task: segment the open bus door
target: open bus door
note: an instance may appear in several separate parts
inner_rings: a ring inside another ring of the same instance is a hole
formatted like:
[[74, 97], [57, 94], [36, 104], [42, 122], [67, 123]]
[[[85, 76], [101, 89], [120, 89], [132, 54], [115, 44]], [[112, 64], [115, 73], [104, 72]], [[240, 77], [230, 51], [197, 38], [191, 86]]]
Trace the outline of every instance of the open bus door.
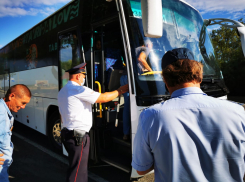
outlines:
[[[98, 160], [99, 159], [123, 170], [130, 173], [131, 171], [131, 162], [132, 158], [131, 143], [130, 137], [127, 141], [123, 141], [123, 118], [124, 102], [124, 98], [122, 95], [110, 102], [101, 105], [96, 103], [94, 106], [94, 118], [92, 131], [95, 132], [95, 141], [92, 145], [97, 147], [95, 152]], [[120, 86], [120, 79], [124, 70], [124, 65], [125, 55], [123, 47], [123, 42], [118, 15], [114, 17], [100, 22], [93, 25], [93, 59], [92, 59], [94, 67], [94, 91], [109, 92], [118, 89]]]

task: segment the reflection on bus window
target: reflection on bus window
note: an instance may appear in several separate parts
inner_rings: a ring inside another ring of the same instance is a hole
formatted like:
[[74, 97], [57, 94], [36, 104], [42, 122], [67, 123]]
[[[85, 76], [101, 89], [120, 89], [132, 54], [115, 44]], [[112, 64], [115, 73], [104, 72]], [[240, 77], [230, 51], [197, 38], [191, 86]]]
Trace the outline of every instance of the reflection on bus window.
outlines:
[[79, 55], [79, 51], [77, 35], [75, 31], [71, 32], [70, 32], [60, 35], [59, 38], [60, 43], [59, 50], [59, 57], [61, 66], [62, 76], [62, 87], [67, 83], [69, 79], [69, 74], [64, 70], [67, 70], [81, 63], [81, 59]]
[[27, 66], [26, 64], [27, 69], [33, 69], [37, 67], [38, 59], [38, 50], [36, 44], [32, 44], [29, 49], [28, 51], [29, 51], [28, 55], [26, 56]]
[[[128, 12], [129, 14], [129, 24], [131, 27], [130, 38], [132, 50], [133, 67], [135, 76], [136, 86], [136, 92], [138, 96], [151, 95], [164, 95], [166, 91], [164, 84], [162, 81], [161, 71], [161, 60], [163, 55], [168, 51], [177, 48], [188, 48], [193, 52], [195, 60], [203, 63], [204, 67], [204, 77], [211, 77], [217, 79], [221, 78], [220, 70], [217, 63], [214, 53], [214, 50], [208, 34], [207, 29], [203, 22], [203, 20], [199, 13], [184, 3], [175, 1], [162, 0], [163, 36], [159, 38], [148, 38], [144, 36], [142, 19], [141, 6], [140, 0], [128, 0], [131, 7]], [[146, 61], [144, 62], [141, 60], [143, 56], [144, 55]], [[140, 53], [142, 57], [139, 57]]]

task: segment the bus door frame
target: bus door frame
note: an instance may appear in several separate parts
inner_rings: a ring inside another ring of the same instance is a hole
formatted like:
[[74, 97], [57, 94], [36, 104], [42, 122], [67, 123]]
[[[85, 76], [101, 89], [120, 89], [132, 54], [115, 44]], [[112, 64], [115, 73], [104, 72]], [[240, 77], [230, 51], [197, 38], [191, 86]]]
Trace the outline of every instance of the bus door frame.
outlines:
[[[138, 124], [139, 115], [141, 111], [139, 111], [143, 108], [139, 108], [136, 103], [136, 92], [134, 75], [132, 62], [131, 49], [127, 27], [122, 0], [115, 0], [117, 5], [119, 17], [120, 21], [121, 31], [123, 35], [123, 41], [125, 52], [127, 68], [128, 82], [129, 86], [130, 106], [131, 129], [131, 139], [132, 155], [133, 153], [133, 143], [135, 135], [133, 128], [136, 129]], [[139, 175], [133, 167], [131, 173], [131, 178], [137, 178], [145, 175]], [[152, 173], [152, 172], [153, 171], [149, 172]]]
[[[92, 86], [94, 91], [95, 87], [95, 59], [94, 55], [95, 51], [95, 46], [94, 42], [95, 32], [94, 32], [96, 28], [101, 27], [103, 27], [105, 25], [119, 20], [119, 16], [120, 15], [116, 14], [111, 16], [110, 17], [97, 22], [92, 23], [91, 26], [92, 29], [91, 40], [94, 43], [90, 45], [92, 46], [91, 58], [91, 64], [93, 64], [91, 67], [91, 75], [93, 75], [93, 78], [90, 80], [93, 80]], [[99, 136], [95, 135], [94, 128], [93, 126], [90, 132], [90, 136], [93, 136], [93, 139], [91, 139], [91, 143], [93, 141], [94, 144], [90, 143], [92, 144], [91, 147], [91, 149], [93, 144], [93, 160], [98, 161], [99, 157], [99, 145], [98, 140], [99, 142]], [[105, 89], [104, 85], [103, 85], [105, 80], [104, 71], [105, 70], [104, 63], [105, 59], [104, 58], [104, 47], [103, 42], [104, 44], [103, 37], [104, 33], [102, 28], [101, 37], [101, 54], [102, 64], [101, 68], [102, 76], [102, 84], [101, 82], [102, 88], [102, 93], [104, 93]], [[97, 116], [98, 113], [96, 111], [96, 104], [94, 104], [93, 109], [93, 125], [94, 127], [95, 125], [95, 121], [98, 117]], [[102, 112], [102, 120], [107, 118], [106, 117], [105, 112]], [[102, 110], [105, 111], [105, 104], [102, 104]]]
[[[103, 26], [105, 25], [112, 22], [119, 20], [119, 17], [116, 13], [115, 15], [100, 21], [92, 23], [91, 25], [92, 27], [92, 33], [93, 31], [92, 36], [91, 34], [93, 41], [95, 36], [94, 30], [99, 27], [105, 27]], [[103, 28], [102, 28], [101, 37], [101, 51], [102, 55], [101, 56], [103, 57], [101, 57], [104, 62], [104, 51], [103, 38], [104, 32]], [[95, 64], [94, 54], [95, 48], [94, 50], [95, 45], [93, 43], [92, 51], [93, 51], [92, 55], [93, 53], [93, 57], [92, 59], [93, 65], [95, 65], [94, 62]], [[102, 81], [103, 83], [105, 79], [104, 75], [104, 72], [102, 72], [102, 76], [103, 76]], [[104, 65], [102, 65], [102, 67], [101, 71], [104, 71], [105, 70]], [[103, 84], [102, 91], [103, 93], [105, 90], [104, 86]], [[95, 75], [93, 71], [93, 78], [95, 78]], [[93, 84], [95, 89], [95, 82]]]
[[[104, 47], [103, 43], [104, 43], [103, 39], [104, 31], [103, 29], [104, 25], [114, 22], [119, 20], [119, 18], [118, 14], [114, 14], [116, 15], [110, 16], [110, 17], [100, 21], [92, 23], [91, 25], [92, 27], [92, 35], [91, 39], [94, 40], [95, 34], [94, 32], [96, 28], [101, 27], [102, 27], [102, 32], [100, 33], [101, 39], [100, 38], [101, 44], [101, 57], [102, 61], [101, 70], [102, 75], [101, 92], [104, 93], [105, 91], [104, 83], [105, 81], [105, 77], [104, 73], [105, 69], [104, 64], [105, 59], [104, 54]], [[95, 51], [95, 46], [93, 42], [92, 53], [93, 57], [92, 55], [91, 61], [93, 64], [93, 70], [91, 70], [93, 74], [93, 88], [95, 88], [95, 59], [94, 55]], [[102, 104], [102, 110], [104, 111], [105, 109], [105, 104]], [[94, 111], [94, 118], [98, 117], [96, 115], [95, 109]], [[102, 114], [102, 118], [106, 118], [104, 117], [105, 115], [103, 111]], [[94, 104], [94, 108], [96, 109], [96, 107]]]

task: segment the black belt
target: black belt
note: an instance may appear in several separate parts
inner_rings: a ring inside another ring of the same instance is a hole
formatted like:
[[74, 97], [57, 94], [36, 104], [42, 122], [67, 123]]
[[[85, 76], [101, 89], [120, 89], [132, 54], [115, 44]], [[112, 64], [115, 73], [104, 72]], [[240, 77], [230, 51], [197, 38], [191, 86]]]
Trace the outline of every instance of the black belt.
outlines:
[[76, 145], [81, 145], [84, 140], [86, 144], [86, 139], [85, 135], [86, 136], [90, 133], [83, 131], [85, 130], [68, 130], [67, 128], [63, 128], [61, 131], [61, 138], [62, 142], [63, 142], [69, 139], [74, 138], [76, 141]]
[[[70, 130], [64, 127], [61, 131], [62, 133], [62, 131], [67, 133], [68, 135], [72, 135], [73, 137], [74, 131], [75, 130]], [[87, 134], [89, 134], [89, 132], [84, 132]]]

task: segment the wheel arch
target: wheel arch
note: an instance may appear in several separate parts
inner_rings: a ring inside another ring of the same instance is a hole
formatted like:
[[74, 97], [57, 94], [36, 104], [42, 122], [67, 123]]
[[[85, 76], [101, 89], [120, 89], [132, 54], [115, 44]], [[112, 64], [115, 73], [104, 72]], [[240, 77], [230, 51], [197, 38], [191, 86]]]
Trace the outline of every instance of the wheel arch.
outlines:
[[59, 114], [59, 110], [57, 105], [50, 105], [47, 110], [46, 117], [46, 132], [48, 135], [49, 122], [51, 117], [56, 114]]

